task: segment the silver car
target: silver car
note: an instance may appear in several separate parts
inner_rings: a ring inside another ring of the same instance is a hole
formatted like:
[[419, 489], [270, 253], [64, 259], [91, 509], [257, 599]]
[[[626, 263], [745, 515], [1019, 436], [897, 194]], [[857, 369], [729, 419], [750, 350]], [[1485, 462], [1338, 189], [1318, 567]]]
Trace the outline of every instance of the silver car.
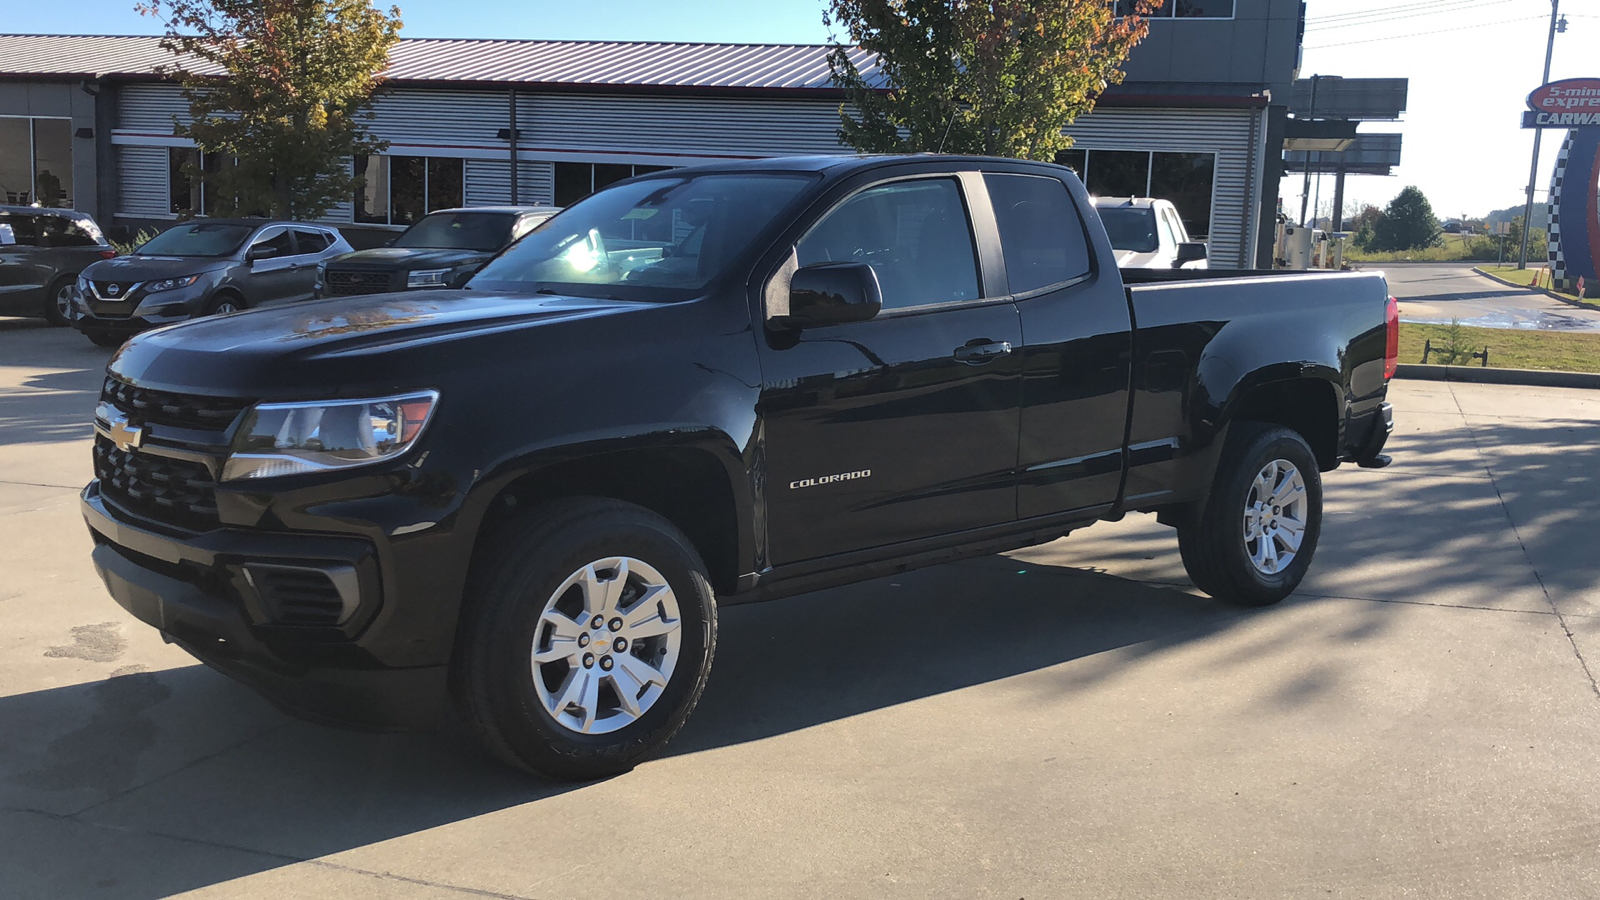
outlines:
[[92, 264], [117, 255], [91, 216], [73, 210], [0, 205], [0, 315], [42, 317], [57, 325], [67, 325], [72, 317], [72, 290], [77, 275]]
[[205, 315], [233, 312], [259, 305], [312, 299], [319, 264], [353, 249], [337, 230], [325, 225], [258, 219], [200, 219], [172, 226], [127, 255], [89, 265], [77, 280], [75, 326], [99, 346], [116, 346], [138, 331]]

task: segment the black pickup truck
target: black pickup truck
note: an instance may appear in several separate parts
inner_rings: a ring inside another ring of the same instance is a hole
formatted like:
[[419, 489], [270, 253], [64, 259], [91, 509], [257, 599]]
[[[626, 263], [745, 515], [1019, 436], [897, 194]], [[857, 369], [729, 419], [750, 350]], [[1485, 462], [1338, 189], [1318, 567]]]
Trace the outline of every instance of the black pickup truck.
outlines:
[[81, 494], [97, 567], [116, 602], [200, 659], [302, 716], [369, 727], [424, 727], [457, 716], [510, 764], [562, 778], [622, 772], [661, 749], [696, 705], [712, 662], [718, 604], [767, 599], [1052, 540], [1095, 521], [1150, 510], [1172, 527], [1195, 585], [1223, 601], [1260, 606], [1287, 596], [1304, 576], [1319, 538], [1322, 473], [1346, 462], [1378, 467], [1392, 422], [1385, 396], [1397, 355], [1397, 310], [1380, 275], [1120, 271], [1085, 189], [1067, 168], [1010, 160], [927, 156], [764, 160], [657, 173], [618, 183], [582, 201], [494, 258], [464, 288], [319, 301], [182, 324], [137, 336], [111, 359], [96, 420], [95, 478]]

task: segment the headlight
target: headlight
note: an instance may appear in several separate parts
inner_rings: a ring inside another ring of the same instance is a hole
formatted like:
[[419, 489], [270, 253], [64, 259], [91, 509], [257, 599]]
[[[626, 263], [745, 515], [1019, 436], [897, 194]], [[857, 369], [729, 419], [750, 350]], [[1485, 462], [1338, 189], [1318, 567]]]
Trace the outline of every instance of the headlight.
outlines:
[[151, 293], [171, 290], [189, 286], [195, 283], [200, 276], [194, 275], [168, 279], [147, 283], [145, 287], [147, 293]]
[[429, 420], [438, 400], [437, 391], [425, 391], [387, 398], [303, 403], [261, 403], [253, 407], [243, 422], [221, 474], [224, 481], [297, 474], [358, 466], [393, 458], [405, 452], [416, 441]]
[[438, 287], [446, 286], [451, 269], [421, 270], [410, 272], [407, 277], [407, 288]]

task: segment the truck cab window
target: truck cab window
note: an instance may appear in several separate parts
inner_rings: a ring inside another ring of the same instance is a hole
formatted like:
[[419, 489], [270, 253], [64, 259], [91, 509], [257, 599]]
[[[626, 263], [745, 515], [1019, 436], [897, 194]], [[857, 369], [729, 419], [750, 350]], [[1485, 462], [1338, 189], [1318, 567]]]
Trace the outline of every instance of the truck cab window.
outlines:
[[862, 191], [828, 213], [796, 246], [800, 266], [829, 262], [864, 262], [871, 266], [879, 278], [884, 310], [980, 298], [976, 251], [957, 181], [942, 178], [897, 182]]
[[1089, 250], [1081, 219], [1064, 184], [1054, 179], [1028, 175], [986, 174], [985, 178], [1002, 243], [1010, 292], [1024, 293], [1078, 278], [1089, 273]]

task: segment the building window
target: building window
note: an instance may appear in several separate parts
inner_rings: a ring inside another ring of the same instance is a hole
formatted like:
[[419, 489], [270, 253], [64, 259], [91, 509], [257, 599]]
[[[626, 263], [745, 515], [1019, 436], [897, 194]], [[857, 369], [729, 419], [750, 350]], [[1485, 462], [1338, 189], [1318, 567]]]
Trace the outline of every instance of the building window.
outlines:
[[570, 206], [590, 194], [614, 183], [635, 176], [673, 168], [669, 166], [618, 164], [603, 164], [556, 162], [554, 166], [554, 205], [562, 207]]
[[72, 137], [71, 121], [67, 119], [0, 117], [0, 202], [12, 205], [38, 205], [48, 207], [73, 208]]
[[[1148, 15], [1149, 19], [1196, 18], [1230, 19], [1234, 17], [1234, 0], [1166, 0], [1161, 7]], [[1117, 0], [1116, 16], [1133, 15], [1136, 11], [1137, 0]]]
[[[169, 182], [170, 212], [181, 218], [217, 215], [221, 210], [221, 194], [214, 184], [208, 184], [206, 176], [220, 174], [224, 165], [232, 161], [217, 153], [203, 153], [194, 148], [171, 148], [169, 152]], [[193, 177], [196, 170], [201, 177]]]
[[1215, 154], [1071, 149], [1057, 154], [1056, 162], [1071, 167], [1084, 182], [1090, 194], [1103, 197], [1150, 197], [1169, 200], [1177, 209], [1192, 240], [1203, 240], [1208, 236], [1215, 175]]
[[464, 206], [464, 160], [457, 158], [370, 155], [356, 158], [355, 173], [364, 179], [356, 195], [354, 221], [361, 223], [411, 225], [430, 212]]

